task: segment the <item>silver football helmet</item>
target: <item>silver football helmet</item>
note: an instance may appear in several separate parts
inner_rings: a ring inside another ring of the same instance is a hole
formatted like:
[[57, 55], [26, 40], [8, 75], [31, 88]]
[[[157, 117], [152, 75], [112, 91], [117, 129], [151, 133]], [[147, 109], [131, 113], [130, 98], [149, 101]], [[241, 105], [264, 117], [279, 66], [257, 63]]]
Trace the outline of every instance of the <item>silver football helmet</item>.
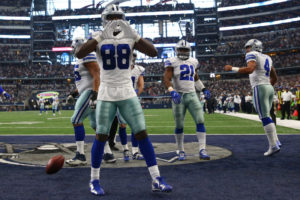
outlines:
[[73, 39], [71, 47], [72, 47], [72, 53], [74, 53], [77, 47], [78, 47], [84, 44], [86, 41], [84, 37], [77, 37]]
[[245, 45], [244, 47], [247, 48], [247, 47], [251, 47], [251, 50], [255, 51], [262, 52], [263, 46], [262, 47], [262, 42], [256, 39], [250, 39]]
[[176, 44], [175, 48], [176, 56], [182, 60], [186, 60], [190, 57], [191, 47], [189, 43], [185, 40], [181, 40]]
[[108, 16], [112, 15], [119, 16], [119, 19], [121, 19], [125, 20], [125, 14], [121, 8], [117, 5], [113, 4], [111, 4], [107, 6], [102, 13], [101, 19], [102, 17], [102, 24], [104, 28], [108, 22]]

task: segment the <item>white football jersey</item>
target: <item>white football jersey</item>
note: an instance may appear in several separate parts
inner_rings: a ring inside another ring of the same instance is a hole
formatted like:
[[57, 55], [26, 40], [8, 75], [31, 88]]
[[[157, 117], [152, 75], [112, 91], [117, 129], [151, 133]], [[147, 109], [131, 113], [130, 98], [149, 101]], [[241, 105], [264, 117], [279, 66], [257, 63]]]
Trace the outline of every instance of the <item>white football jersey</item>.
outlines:
[[53, 100], [52, 104], [54, 105], [57, 105], [59, 102], [59, 100], [57, 96], [53, 96], [55, 97], [52, 97], [52, 102]]
[[173, 57], [168, 59], [165, 61], [165, 68], [168, 67], [173, 67], [173, 76], [172, 80], [173, 84], [173, 88], [178, 92], [187, 93], [194, 92], [195, 90], [194, 76], [199, 65], [198, 60], [194, 58], [190, 58], [186, 60], [182, 60], [177, 57]]
[[43, 105], [45, 101], [43, 100], [45, 99], [40, 98], [39, 101], [39, 105]]
[[252, 51], [246, 54], [246, 60], [247, 64], [249, 61], [255, 61], [256, 63], [256, 68], [253, 73], [249, 74], [250, 83], [252, 87], [256, 87], [254, 86], [261, 85], [270, 84], [270, 74], [271, 68], [273, 65], [272, 59], [269, 56], [256, 51]]
[[132, 88], [131, 70], [130, 65], [131, 67], [132, 59], [133, 47], [135, 43], [134, 39], [133, 39], [128, 36], [124, 35], [121, 37], [115, 37], [113, 36], [107, 37], [97, 45], [97, 49], [96, 51], [98, 62], [100, 66], [100, 80], [101, 82], [98, 93], [98, 100], [109, 101], [116, 101], [125, 100], [137, 96], [133, 87]]
[[75, 81], [76, 87], [78, 90], [79, 94], [87, 90], [92, 90], [93, 88], [93, 78], [88, 70], [84, 65], [84, 63], [95, 62], [97, 62], [96, 56], [96, 52], [92, 52], [82, 59], [78, 59], [75, 66], [74, 67]]
[[133, 85], [133, 88], [136, 89], [137, 89], [137, 84], [138, 80], [141, 75], [144, 76], [145, 68], [139, 65], [134, 65], [134, 67], [131, 71], [131, 75], [132, 73], [131, 77]]

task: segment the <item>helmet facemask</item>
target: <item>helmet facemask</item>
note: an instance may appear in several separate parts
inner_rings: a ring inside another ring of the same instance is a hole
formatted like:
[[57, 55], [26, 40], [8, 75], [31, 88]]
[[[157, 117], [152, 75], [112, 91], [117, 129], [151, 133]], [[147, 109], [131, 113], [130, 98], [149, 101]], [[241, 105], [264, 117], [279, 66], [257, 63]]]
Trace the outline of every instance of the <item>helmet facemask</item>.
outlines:
[[117, 20], [121, 20], [119, 19], [125, 20], [125, 15], [123, 11], [118, 5], [112, 4], [108, 6], [107, 6], [103, 12], [102, 15], [102, 24], [104, 28], [108, 22], [108, 21]]

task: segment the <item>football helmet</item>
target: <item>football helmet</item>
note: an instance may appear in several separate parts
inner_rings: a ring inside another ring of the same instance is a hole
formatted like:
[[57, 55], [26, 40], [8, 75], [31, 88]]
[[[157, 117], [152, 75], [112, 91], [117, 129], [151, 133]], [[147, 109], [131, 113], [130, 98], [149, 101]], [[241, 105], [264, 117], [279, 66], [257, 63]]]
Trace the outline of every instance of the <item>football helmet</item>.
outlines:
[[117, 5], [113, 4], [111, 4], [107, 6], [102, 13], [101, 19], [102, 17], [102, 23], [103, 27], [105, 27], [109, 20], [111, 20], [111, 19], [107, 19], [109, 18], [107, 17], [112, 15], [118, 17], [118, 19], [122, 19], [125, 20], [125, 14], [121, 8]]
[[74, 53], [76, 48], [84, 44], [85, 42], [85, 38], [81, 37], [77, 37], [73, 39], [75, 40], [72, 41], [72, 46], [71, 44], [72, 49], [72, 53]]
[[181, 59], [182, 60], [187, 60], [190, 56], [191, 47], [189, 43], [185, 40], [181, 40], [176, 44], [175, 49], [175, 50], [177, 57]]
[[262, 42], [256, 39], [250, 39], [245, 45], [244, 47], [247, 48], [247, 47], [251, 47], [251, 50], [255, 51], [262, 52], [262, 47], [263, 49]]

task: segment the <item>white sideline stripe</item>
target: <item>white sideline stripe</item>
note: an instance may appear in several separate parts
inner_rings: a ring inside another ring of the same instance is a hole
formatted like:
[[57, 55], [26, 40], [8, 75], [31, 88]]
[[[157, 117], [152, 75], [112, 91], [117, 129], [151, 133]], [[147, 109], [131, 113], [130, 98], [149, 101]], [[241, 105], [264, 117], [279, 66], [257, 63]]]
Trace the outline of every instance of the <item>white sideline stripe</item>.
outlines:
[[47, 118], [47, 120], [60, 119], [70, 119], [72, 117], [57, 117], [53, 118]]
[[8, 124], [15, 125], [27, 125], [38, 124], [43, 123], [45, 122], [37, 121], [20, 121], [18, 122], [0, 122], [0, 125], [10, 125]]
[[[290, 120], [284, 119], [286, 120], [281, 120], [280, 118], [276, 118], [277, 124], [277, 125], [289, 128], [291, 128], [295, 129], [300, 130], [300, 121], [294, 120]], [[258, 116], [258, 115], [251, 114], [239, 113], [222, 113], [220, 114], [236, 117], [247, 119], [249, 119], [255, 121], [261, 121]]]
[[15, 162], [8, 161], [3, 159], [0, 159], [0, 163], [10, 164], [13, 165], [21, 166], [36, 167], [43, 167], [45, 166], [37, 165], [27, 164]]

